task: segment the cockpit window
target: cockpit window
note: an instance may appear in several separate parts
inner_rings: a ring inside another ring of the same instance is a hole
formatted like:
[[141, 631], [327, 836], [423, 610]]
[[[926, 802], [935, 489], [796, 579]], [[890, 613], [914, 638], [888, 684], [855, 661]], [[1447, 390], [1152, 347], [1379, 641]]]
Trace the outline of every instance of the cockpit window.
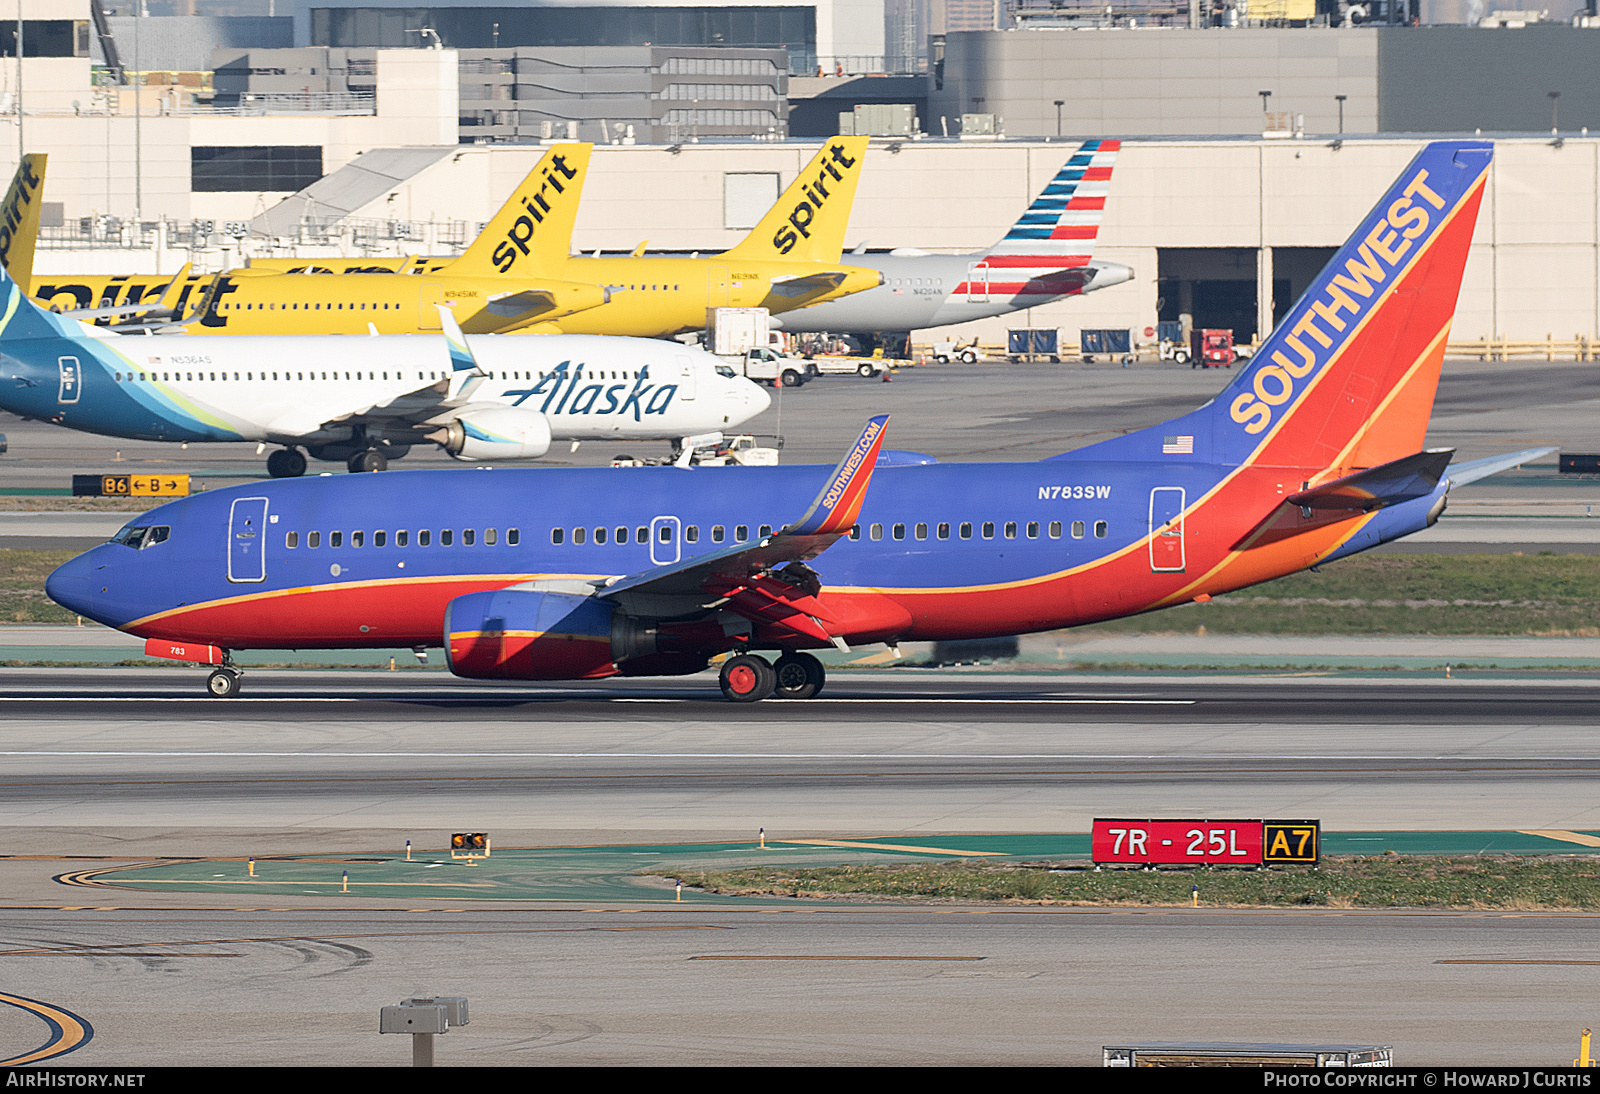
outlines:
[[718, 364], [715, 368], [716, 373], [720, 376], [727, 378], [737, 378], [737, 373], [731, 367], [725, 364]]
[[148, 548], [167, 540], [170, 533], [170, 526], [136, 526], [130, 525], [119, 530], [112, 538], [112, 542], [120, 543], [137, 550]]

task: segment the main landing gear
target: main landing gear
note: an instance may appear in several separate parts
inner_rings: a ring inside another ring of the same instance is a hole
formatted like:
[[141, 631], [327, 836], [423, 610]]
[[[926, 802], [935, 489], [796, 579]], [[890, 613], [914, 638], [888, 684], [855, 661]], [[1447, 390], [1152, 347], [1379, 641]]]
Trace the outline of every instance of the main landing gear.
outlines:
[[387, 457], [379, 448], [369, 448], [352, 454], [347, 461], [347, 468], [351, 473], [378, 472], [386, 470], [388, 465]]
[[761, 656], [743, 654], [730, 658], [722, 667], [719, 683], [726, 698], [733, 702], [752, 703], [771, 697], [783, 699], [808, 699], [819, 695], [825, 683], [825, 671], [821, 662], [810, 654], [790, 651], [782, 655], [774, 666]]

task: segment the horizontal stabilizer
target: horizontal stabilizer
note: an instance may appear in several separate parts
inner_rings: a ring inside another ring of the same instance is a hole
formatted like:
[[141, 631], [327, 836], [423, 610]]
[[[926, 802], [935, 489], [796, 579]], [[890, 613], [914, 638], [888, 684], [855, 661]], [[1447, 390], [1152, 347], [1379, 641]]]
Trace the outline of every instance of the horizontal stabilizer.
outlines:
[[1528, 449], [1505, 455], [1486, 458], [1449, 465], [1447, 476], [1452, 487], [1462, 486], [1500, 472], [1523, 464], [1557, 451], [1557, 445]]
[[1369, 511], [1428, 495], [1436, 488], [1453, 454], [1452, 448], [1425, 451], [1376, 467], [1367, 469], [1289, 496], [1286, 503], [1305, 509]]

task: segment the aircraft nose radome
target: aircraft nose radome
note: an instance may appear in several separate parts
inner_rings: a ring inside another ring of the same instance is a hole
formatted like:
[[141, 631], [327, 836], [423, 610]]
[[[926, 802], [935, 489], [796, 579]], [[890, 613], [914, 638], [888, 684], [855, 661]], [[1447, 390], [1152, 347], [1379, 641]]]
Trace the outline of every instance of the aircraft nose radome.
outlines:
[[89, 553], [68, 561], [53, 571], [46, 580], [45, 591], [50, 599], [77, 614], [93, 617], [93, 613], [87, 610], [91, 601], [90, 568]]
[[745, 404], [748, 418], [754, 417], [765, 411], [771, 405], [772, 397], [764, 387], [746, 381]]

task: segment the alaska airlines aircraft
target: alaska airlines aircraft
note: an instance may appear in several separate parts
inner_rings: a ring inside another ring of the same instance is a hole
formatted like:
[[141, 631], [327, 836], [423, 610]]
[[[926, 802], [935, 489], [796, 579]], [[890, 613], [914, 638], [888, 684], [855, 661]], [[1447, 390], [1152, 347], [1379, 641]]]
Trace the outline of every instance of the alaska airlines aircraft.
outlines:
[[792, 332], [909, 332], [1004, 315], [1130, 281], [1134, 272], [1126, 266], [1092, 259], [1120, 140], [1088, 140], [1078, 149], [1000, 242], [981, 253], [943, 255], [909, 248], [869, 255], [861, 248], [840, 261], [881, 271], [883, 285], [840, 299], [813, 305], [772, 320], [771, 325]]
[[677, 439], [736, 426], [767, 408], [767, 394], [703, 350], [652, 340], [560, 335], [532, 338], [464, 337], [449, 308], [437, 308], [444, 336], [156, 337], [114, 333], [39, 308], [1, 271], [4, 311], [0, 318], [0, 409], [76, 429], [125, 438], [187, 442], [252, 441], [286, 446], [267, 459], [273, 477], [297, 477], [307, 469], [302, 445], [317, 459], [346, 460], [351, 471], [378, 471], [419, 443], [433, 442], [457, 458], [474, 461], [535, 458], [545, 453], [553, 439]]
[[[841, 260], [842, 246], [868, 144], [866, 136], [829, 138], [748, 236], [728, 252], [700, 257], [639, 255], [599, 257], [570, 254], [572, 227], [584, 175], [573, 176], [561, 198], [518, 191], [459, 259], [427, 262], [441, 274], [473, 278], [487, 288], [499, 278], [546, 277], [587, 284], [606, 293], [605, 302], [583, 309], [594, 313], [580, 318], [576, 311], [538, 328], [573, 333], [666, 337], [705, 329], [708, 307], [763, 307], [775, 314], [857, 293], [880, 284], [882, 274]], [[252, 263], [253, 269], [308, 269], [306, 261], [277, 260]], [[541, 209], [546, 199], [559, 210]], [[328, 260], [317, 260], [317, 268], [328, 268]]]
[[732, 701], [814, 697], [824, 685], [823, 665], [806, 649], [1003, 635], [1079, 625], [1209, 598], [1352, 554], [1432, 525], [1455, 486], [1531, 458], [1533, 451], [1448, 467], [1451, 453], [1422, 447], [1493, 146], [1484, 141], [1441, 141], [1420, 152], [1244, 369], [1213, 401], [1178, 419], [1037, 462], [899, 466], [882, 451], [887, 419], [875, 417], [839, 466], [435, 471], [310, 479], [216, 490], [141, 514], [113, 538], [54, 571], [46, 592], [70, 610], [147, 639], [148, 654], [218, 666], [207, 683], [214, 696], [238, 692], [237, 648], [444, 647], [450, 668], [463, 677], [535, 680], [694, 673], [725, 652], [720, 686]]

